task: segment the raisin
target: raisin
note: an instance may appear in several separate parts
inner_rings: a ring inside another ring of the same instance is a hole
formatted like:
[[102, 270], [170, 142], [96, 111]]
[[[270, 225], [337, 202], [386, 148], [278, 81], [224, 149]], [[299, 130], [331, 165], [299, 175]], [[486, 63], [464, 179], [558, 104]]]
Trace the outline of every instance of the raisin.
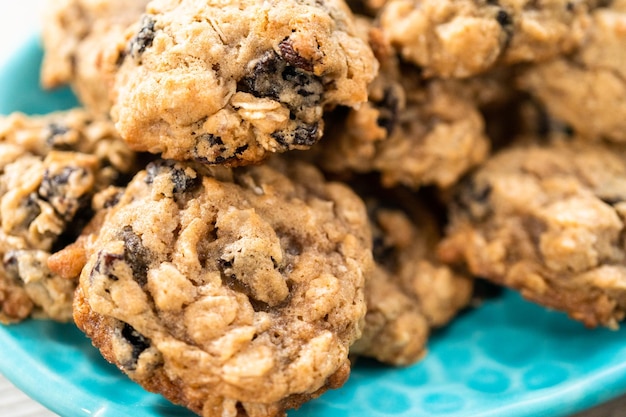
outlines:
[[268, 97], [278, 101], [279, 97], [279, 85], [271, 80], [284, 69], [280, 67], [280, 57], [271, 50], [262, 56], [255, 64], [250, 74], [238, 82], [238, 90], [249, 93], [260, 98]]
[[302, 69], [309, 72], [312, 72], [314, 68], [313, 63], [309, 60], [305, 59], [294, 50], [292, 42], [289, 38], [285, 38], [278, 46], [281, 55], [284, 60], [294, 67]]
[[130, 363], [128, 362], [124, 364], [130, 370], [134, 370], [141, 354], [142, 353], [151, 346], [151, 340], [141, 334], [130, 325], [126, 323], [124, 323], [121, 331], [121, 335], [127, 343], [128, 342], [132, 347], [132, 358]]
[[132, 57], [136, 59], [140, 58], [147, 48], [151, 46], [155, 37], [155, 21], [152, 17], [145, 15], [142, 19], [141, 24], [142, 26], [136, 36], [132, 38], [128, 47], [129, 53]]
[[119, 191], [114, 193], [106, 199], [102, 206], [105, 210], [106, 209], [116, 206], [119, 202], [123, 194], [121, 190]]
[[21, 281], [25, 283], [33, 282], [33, 279], [38, 280], [42, 277], [45, 279], [51, 278], [52, 276], [46, 264], [48, 254], [43, 251], [35, 250], [20, 249], [16, 250], [11, 250], [6, 253], [4, 257], [3, 262], [5, 268], [6, 276], [11, 278], [17, 281]]
[[89, 202], [89, 195], [78, 196], [77, 198], [67, 198], [70, 179], [73, 176], [80, 176], [87, 177], [89, 174], [84, 168], [68, 167], [63, 168], [60, 173], [52, 175], [49, 170], [46, 170], [39, 188], [38, 193], [40, 197], [51, 204], [59, 215], [67, 222], [73, 219], [76, 213]]
[[19, 266], [17, 256], [17, 252], [13, 250], [6, 252], [3, 261], [3, 263], [7, 277], [14, 278], [12, 279], [18, 280], [20, 279], [19, 274]]
[[[240, 80], [238, 84], [238, 90], [251, 94], [259, 98], [269, 98], [279, 102], [289, 109], [291, 121], [288, 128], [273, 133], [272, 137], [286, 150], [301, 146], [310, 146], [321, 138], [321, 129], [318, 121], [322, 100], [324, 88], [320, 78], [300, 68], [304, 63], [294, 61], [294, 55], [289, 53], [289, 61], [273, 51], [268, 51], [252, 66], [247, 76]], [[283, 49], [287, 48], [288, 43], [283, 43]]]
[[297, 127], [295, 131], [294, 138], [293, 142], [297, 145], [302, 145], [311, 146], [316, 143], [319, 138], [319, 131], [318, 124], [304, 124]]
[[147, 284], [147, 279], [148, 267], [150, 259], [150, 251], [144, 246], [140, 237], [134, 233], [131, 226], [124, 226], [121, 237], [125, 244], [124, 259], [129, 265], [133, 273], [133, 279], [142, 287]]
[[227, 157], [219, 155], [215, 157], [213, 162], [211, 162], [209, 163], [217, 164], [219, 165], [228, 163], [234, 161], [236, 158], [233, 156], [229, 156]]
[[394, 88], [390, 87], [385, 90], [382, 101], [375, 103], [379, 111], [379, 116], [376, 123], [387, 131], [388, 136], [391, 136], [397, 124], [400, 104], [400, 100], [396, 93]]
[[503, 27], [507, 26], [512, 24], [512, 19], [510, 15], [505, 11], [503, 10], [499, 10], [496, 15], [496, 19], [499, 24]]
[[[320, 101], [321, 89], [318, 83], [311, 82], [311, 75], [305, 73], [293, 67], [286, 66], [281, 74], [282, 79], [291, 87], [295, 88], [297, 94], [303, 98], [307, 98], [306, 103], [316, 103]], [[294, 110], [298, 106], [291, 104], [290, 108]]]
[[226, 162], [231, 159], [235, 159], [233, 155], [225, 156], [232, 152], [224, 143], [224, 142], [220, 136], [209, 133], [202, 133], [196, 139], [196, 144], [193, 150], [194, 160], [206, 164], [218, 164]]
[[192, 191], [201, 184], [200, 176], [192, 177], [187, 174], [184, 167], [172, 161], [158, 161], [149, 164], [146, 169], [148, 175], [144, 181], [148, 184], [152, 184], [157, 176], [169, 174], [170, 178], [174, 186], [173, 189], [174, 193], [177, 194]]
[[252, 295], [252, 291], [248, 285], [238, 279], [236, 275], [232, 273], [233, 262], [222, 259], [218, 259], [217, 263], [219, 268], [222, 282], [222, 284], [232, 290], [247, 296], [250, 303], [253, 308], [253, 310], [257, 312], [262, 311], [266, 312], [269, 311], [270, 307], [267, 303], [255, 299]]
[[208, 142], [210, 146], [223, 145], [224, 143], [221, 137], [208, 133], [204, 133], [206, 134], [199, 135], [197, 139], [199, 141], [206, 141]]
[[119, 68], [120, 67], [121, 67], [124, 62], [127, 55], [127, 53], [126, 51], [123, 51], [119, 52], [118, 56], [115, 62], [115, 66]]
[[26, 228], [38, 217], [41, 212], [41, 209], [38, 202], [39, 200], [37, 193], [30, 193], [27, 198], [20, 203], [20, 211], [24, 210], [25, 214], [24, 219], [22, 223]]
[[52, 193], [48, 195], [55, 195], [51, 192], [57, 187], [68, 184], [69, 179], [73, 172], [77, 171], [77, 169], [72, 167], [66, 167], [59, 173], [51, 177], [48, 169], [44, 174], [44, 178], [40, 187], [40, 194], [43, 195], [47, 194], [43, 190], [47, 190]]
[[110, 253], [108, 252], [100, 251], [97, 256], [97, 259], [90, 277], [92, 281], [95, 273], [100, 273], [98, 274], [104, 275], [109, 279], [113, 281], [118, 281], [119, 279], [112, 271], [115, 263], [124, 260], [124, 256], [122, 255]]
[[174, 184], [174, 193], [181, 193], [193, 190], [201, 183], [199, 177], [191, 177], [185, 173], [185, 171], [181, 169], [174, 169], [171, 174], [172, 180]]
[[491, 213], [491, 209], [488, 204], [492, 189], [490, 183], [478, 184], [471, 178], [467, 178], [462, 180], [454, 197], [454, 202], [455, 206], [467, 214], [474, 220], [479, 221], [485, 218]]
[[90, 205], [90, 196], [86, 196], [78, 200], [79, 209], [76, 211], [71, 219], [67, 220], [65, 230], [56, 238], [50, 251], [54, 253], [61, 250], [70, 244], [76, 241], [77, 237], [82, 233], [83, 229], [94, 215], [94, 211]]
[[275, 132], [271, 135], [277, 142], [286, 148], [292, 148], [292, 145], [301, 145], [310, 146], [316, 143], [321, 135], [321, 132], [317, 124], [303, 124], [298, 126], [292, 131], [286, 130]]
[[63, 136], [70, 132], [70, 129], [66, 126], [53, 122], [48, 125], [48, 134], [46, 139], [46, 143], [53, 149], [58, 150], [71, 150], [71, 146], [64, 142]]

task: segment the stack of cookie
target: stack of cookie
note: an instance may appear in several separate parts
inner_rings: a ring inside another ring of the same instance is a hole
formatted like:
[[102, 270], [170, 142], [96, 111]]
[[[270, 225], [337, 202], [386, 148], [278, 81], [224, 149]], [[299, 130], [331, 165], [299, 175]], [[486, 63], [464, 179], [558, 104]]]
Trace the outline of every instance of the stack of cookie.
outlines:
[[344, 383], [350, 374], [350, 356], [369, 356], [392, 365], [410, 365], [424, 356], [430, 330], [445, 325], [471, 303], [475, 278], [517, 289], [533, 301], [565, 312], [589, 326], [617, 327], [626, 314], [626, 204], [626, 154], [619, 145], [626, 139], [626, 1], [330, 0], [205, 1], [201, 0], [50, 0], [43, 33], [45, 52], [41, 83], [48, 88], [69, 83], [85, 108], [30, 118], [16, 114], [0, 119], [0, 251], [0, 320], [10, 323], [32, 316], [74, 321], [106, 358], [143, 386], [205, 417], [277, 416]]

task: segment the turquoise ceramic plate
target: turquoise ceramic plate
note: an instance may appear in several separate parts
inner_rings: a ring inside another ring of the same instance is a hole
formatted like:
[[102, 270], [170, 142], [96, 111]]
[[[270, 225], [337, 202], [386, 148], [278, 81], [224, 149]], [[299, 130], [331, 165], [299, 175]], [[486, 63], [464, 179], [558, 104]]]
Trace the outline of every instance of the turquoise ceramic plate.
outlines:
[[[466, 416], [549, 417], [567, 416], [626, 392], [626, 330], [615, 332], [602, 329], [590, 331], [559, 313], [550, 312], [524, 301], [515, 293], [506, 292], [503, 296], [463, 315], [449, 327], [435, 335], [430, 342], [430, 353], [423, 362], [405, 369], [394, 369], [363, 360], [358, 362], [348, 383], [341, 389], [326, 394], [297, 411], [289, 412], [290, 417]], [[145, 392], [104, 361], [81, 333], [70, 324], [64, 325], [43, 321], [29, 321], [22, 324], [0, 328], [0, 371], [28, 394], [63, 417], [93, 416], [102, 417], [134, 416], [139, 417], [192, 416], [188, 412], [169, 403], [156, 395]], [[75, 106], [75, 100], [67, 90], [46, 94], [39, 89], [37, 80], [41, 55], [39, 45], [33, 41], [0, 71], [0, 115], [16, 110], [39, 113]]]

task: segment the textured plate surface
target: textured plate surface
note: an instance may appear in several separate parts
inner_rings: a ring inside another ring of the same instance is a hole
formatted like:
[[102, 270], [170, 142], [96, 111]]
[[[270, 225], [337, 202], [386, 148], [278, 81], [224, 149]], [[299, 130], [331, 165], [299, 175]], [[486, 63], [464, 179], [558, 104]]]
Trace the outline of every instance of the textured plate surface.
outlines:
[[[419, 364], [403, 369], [391, 369], [366, 360], [359, 360], [348, 383], [342, 389], [331, 392], [295, 411], [289, 413], [289, 417], [475, 416], [503, 416], [512, 417], [565, 416], [595, 405], [626, 392], [626, 331], [590, 330], [558, 313], [548, 311], [524, 301], [516, 293], [506, 292], [503, 297], [487, 302], [482, 308], [466, 313], [446, 329], [433, 336], [428, 357]], [[28, 321], [18, 325], [0, 328], [0, 372], [28, 394], [63, 417], [93, 416], [102, 417], [188, 417], [190, 413], [137, 386], [104, 361], [86, 338], [72, 324], [59, 324], [43, 321]], [[0, 115], [18, 110], [30, 113], [40, 113], [68, 108], [76, 103], [68, 89], [45, 94], [37, 87], [41, 51], [37, 42], [30, 42], [0, 70]]]

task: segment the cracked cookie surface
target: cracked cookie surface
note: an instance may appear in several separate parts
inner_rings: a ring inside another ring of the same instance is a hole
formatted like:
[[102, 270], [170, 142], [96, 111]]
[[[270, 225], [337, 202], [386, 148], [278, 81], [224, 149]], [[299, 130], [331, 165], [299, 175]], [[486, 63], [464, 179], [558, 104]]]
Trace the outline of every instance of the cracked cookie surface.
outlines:
[[596, 0], [582, 1], [551, 0], [540, 2], [529, 0], [393, 0], [388, 2], [381, 12], [380, 25], [391, 42], [401, 53], [405, 59], [421, 67], [425, 76], [454, 77], [466, 77], [483, 72], [497, 65], [541, 61], [573, 50], [583, 42], [589, 23], [589, 10], [604, 3]]
[[75, 287], [75, 282], [61, 278], [48, 269], [47, 260], [51, 252], [61, 248], [80, 233], [80, 227], [89, 220], [92, 195], [120, 179], [124, 173], [130, 173], [133, 168], [134, 155], [117, 135], [110, 120], [96, 118], [80, 109], [67, 112], [35, 117], [29, 117], [18, 113], [0, 118], [0, 255], [2, 259], [0, 266], [0, 321], [7, 322], [19, 321], [33, 314], [63, 321], [71, 319], [72, 294]]
[[440, 246], [439, 253], [446, 262], [465, 264], [473, 274], [520, 291], [523, 296], [542, 305], [563, 311], [590, 327], [601, 326], [616, 327], [626, 314], [626, 255], [624, 251], [624, 228], [626, 188], [626, 154], [620, 149], [607, 145], [557, 140], [547, 145], [517, 146], [499, 153], [459, 186], [450, 212], [451, 220], [446, 238]]
[[224, 2], [155, 0], [150, 3], [140, 23], [127, 33], [127, 47], [118, 51], [119, 68], [115, 75], [113, 117], [121, 134], [134, 149], [164, 154], [165, 158], [196, 161], [209, 164], [244, 165], [261, 161], [271, 154], [294, 149], [306, 149], [319, 140], [324, 130], [322, 116], [326, 109], [339, 105], [354, 106], [366, 100], [367, 86], [377, 72], [377, 64], [368, 45], [357, 36], [353, 16], [343, 0], [299, 0], [258, 2], [250, 0]]
[[74, 319], [106, 357], [135, 381], [204, 416], [275, 416], [344, 383], [349, 373], [348, 348], [360, 334], [365, 308], [363, 286], [372, 266], [371, 239], [365, 208], [360, 198], [342, 184], [326, 182], [316, 169], [306, 164], [276, 160], [261, 166], [236, 168], [210, 167], [161, 160], [151, 164], [135, 177], [117, 203], [106, 216], [80, 279]]

